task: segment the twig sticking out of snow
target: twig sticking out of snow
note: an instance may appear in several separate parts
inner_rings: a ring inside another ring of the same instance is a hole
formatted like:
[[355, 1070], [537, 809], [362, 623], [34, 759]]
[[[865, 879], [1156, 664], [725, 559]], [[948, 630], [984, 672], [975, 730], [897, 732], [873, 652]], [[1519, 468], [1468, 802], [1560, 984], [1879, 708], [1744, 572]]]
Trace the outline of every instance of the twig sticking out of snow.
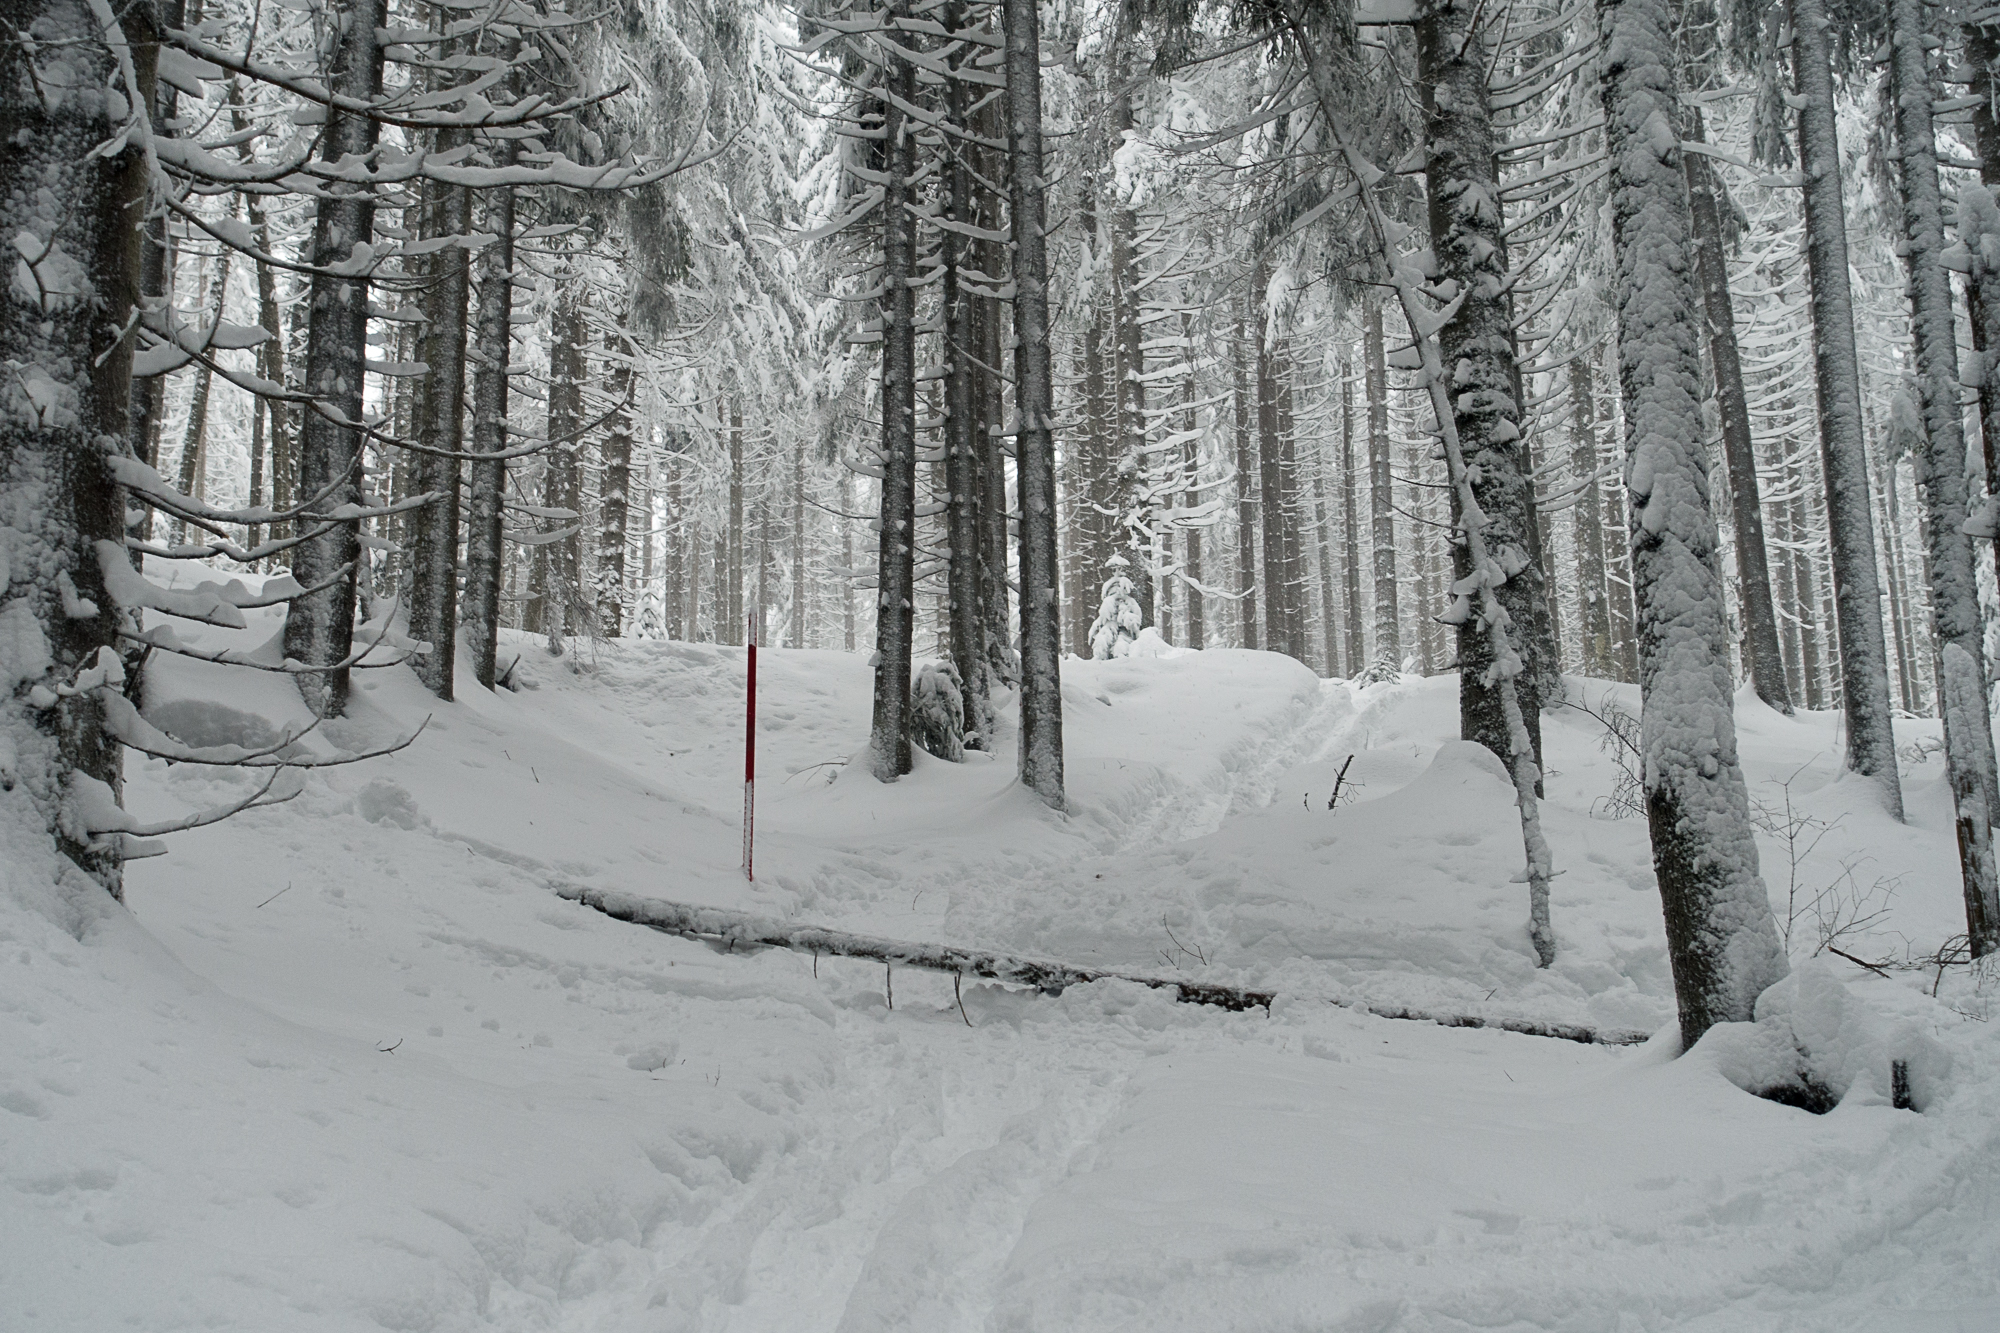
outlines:
[[[1030, 987], [1057, 995], [1069, 986], [1114, 978], [1173, 992], [1181, 1002], [1213, 1005], [1238, 1012], [1262, 1006], [1268, 1014], [1278, 993], [1171, 978], [1153, 977], [931, 943], [908, 942], [796, 924], [725, 909], [689, 905], [559, 881], [551, 885], [559, 896], [620, 920], [707, 943], [727, 951], [780, 947], [813, 954], [816, 967], [821, 952], [953, 973], [957, 982], [967, 974]], [[1442, 1013], [1371, 1003], [1357, 998], [1322, 995], [1309, 997], [1386, 1019], [1418, 1021], [1450, 1027], [1495, 1029], [1524, 1035], [1613, 1046], [1638, 1045], [1652, 1038], [1649, 1032], [1483, 1015]]]

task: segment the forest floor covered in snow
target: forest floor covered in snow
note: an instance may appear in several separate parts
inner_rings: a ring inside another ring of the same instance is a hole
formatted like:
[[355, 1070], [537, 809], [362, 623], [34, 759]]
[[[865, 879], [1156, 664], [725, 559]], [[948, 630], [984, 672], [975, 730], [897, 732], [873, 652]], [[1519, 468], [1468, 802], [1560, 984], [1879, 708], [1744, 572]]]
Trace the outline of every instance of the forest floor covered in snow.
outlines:
[[[0, 845], [0, 1328], [297, 1330], [1000, 1331], [1864, 1330], [1959, 1333], [2000, 1328], [2000, 989], [1965, 969], [1869, 971], [1817, 949], [1823, 935], [1865, 960], [1924, 956], [1964, 928], [1935, 722], [1899, 722], [1911, 822], [1888, 821], [1862, 782], [1840, 779], [1834, 716], [1779, 717], [1744, 695], [1738, 713], [1752, 795], [1799, 835], [1761, 838], [1764, 872], [1815, 1013], [1851, 1035], [1893, 1029], [1920, 1043], [1921, 1115], [1890, 1108], [1886, 1070], [1860, 1069], [1846, 1101], [1824, 1117], [1747, 1095], [1727, 1078], [1750, 1038], [1739, 1025], [1680, 1059], [1644, 817], [1615, 817], [1618, 768], [1598, 720], [1572, 708], [1545, 719], [1559, 962], [1534, 968], [1511, 789], [1491, 757], [1458, 741], [1455, 677], [1353, 688], [1274, 655], [1226, 650], [1064, 666], [1070, 814], [1052, 814], [1014, 784], [1012, 754], [934, 761], [887, 787], [852, 763], [868, 732], [866, 655], [773, 649], [762, 653], [758, 880], [738, 873], [743, 651], [711, 645], [616, 641], [555, 657], [514, 637], [519, 688], [436, 705], [402, 669], [358, 673], [353, 714], [301, 742], [324, 753], [424, 734], [392, 757], [310, 774], [298, 799], [173, 839], [171, 855], [129, 868], [129, 912], [64, 890], [12, 805]], [[1119, 981], [1035, 994], [950, 977], [778, 950], [730, 954], [614, 921], [554, 895], [566, 881], [856, 930], [1277, 990], [1273, 1010], [1232, 1014]], [[178, 660], [156, 663], [146, 714], [190, 744], [267, 741], [308, 720], [284, 678]], [[1333, 999], [1660, 1031], [1647, 1046], [1616, 1048], [1370, 1017]], [[240, 799], [252, 774], [134, 759], [126, 803], [151, 820]], [[1638, 710], [1635, 689], [1575, 681], [1582, 702]], [[1346, 757], [1352, 800], [1326, 805]]]

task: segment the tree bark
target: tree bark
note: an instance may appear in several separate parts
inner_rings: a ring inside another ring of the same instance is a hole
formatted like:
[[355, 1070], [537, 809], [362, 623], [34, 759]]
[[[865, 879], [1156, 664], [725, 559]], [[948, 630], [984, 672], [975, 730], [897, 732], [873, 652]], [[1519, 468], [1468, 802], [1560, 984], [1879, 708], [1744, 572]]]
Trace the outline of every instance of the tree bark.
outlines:
[[615, 325], [606, 334], [602, 351], [606, 395], [613, 404], [602, 444], [598, 515], [599, 529], [596, 546], [597, 632], [607, 638], [621, 637], [630, 627], [625, 609], [628, 597], [627, 552], [631, 523], [633, 429], [629, 412], [621, 405], [630, 395], [633, 349], [627, 336]]
[[[915, 312], [912, 282], [916, 276], [916, 228], [912, 212], [917, 130], [903, 109], [916, 104], [915, 66], [889, 55], [883, 75], [885, 95], [881, 104], [885, 181], [881, 223], [883, 258], [880, 305], [883, 330], [881, 382], [881, 493], [876, 644], [869, 768], [878, 781], [893, 782], [912, 769], [911, 747], [906, 728], [912, 664], [916, 449], [915, 428]], [[732, 537], [740, 539], [740, 469], [732, 486]], [[908, 17], [904, 0], [893, 0], [887, 12], [888, 27], [897, 31]]]
[[[941, 349], [945, 372], [945, 455], [948, 552], [947, 589], [950, 650], [964, 695], [965, 745], [990, 752], [994, 743], [984, 619], [981, 604], [981, 564], [977, 389], [972, 358], [981, 349], [974, 346], [976, 296], [961, 285], [961, 266], [970, 267], [972, 243], [948, 225], [941, 230], [943, 344]], [[944, 137], [946, 192], [944, 201], [947, 223], [970, 225], [976, 210], [970, 144], [948, 132]], [[969, 83], [954, 75], [946, 79], [947, 119], [961, 130], [967, 126], [970, 98]], [[954, 2], [946, 11], [945, 27], [955, 33], [964, 22], [963, 8]], [[954, 71], [979, 49], [960, 44], [952, 56]]]
[[1811, 279], [1818, 416], [1830, 522], [1835, 596], [1844, 663], [1847, 768], [1877, 780], [1889, 812], [1900, 821], [1904, 812], [1889, 700], [1887, 660], [1868, 481], [1852, 303], [1827, 18], [1824, 0], [1791, 0], [1794, 75], [1801, 104], [1798, 110], [1808, 267]]
[[[1186, 406], [1180, 417], [1180, 430], [1184, 437], [1182, 465], [1189, 488], [1182, 499], [1191, 512], [1203, 502], [1203, 492], [1198, 488], [1201, 463], [1198, 410], [1199, 395], [1195, 371], [1193, 316], [1184, 311], [1181, 320], [1181, 345], [1187, 366], [1182, 399]], [[1205, 646], [1207, 630], [1202, 583], [1204, 576], [1203, 528], [1191, 524], [1184, 529], [1184, 578], [1187, 618], [1185, 641], [1187, 647], [1198, 650]]]
[[[350, 262], [355, 246], [372, 243], [376, 200], [369, 186], [329, 183], [316, 208], [309, 262], [318, 270], [310, 282], [305, 390], [345, 421], [359, 422], [364, 415], [369, 277], [331, 275], [328, 271]], [[292, 549], [292, 571], [300, 586], [317, 590], [289, 602], [284, 631], [284, 654], [297, 662], [330, 669], [295, 676], [302, 696], [318, 717], [342, 716], [349, 691], [349, 669], [334, 669], [352, 650], [356, 586], [361, 554], [357, 521], [333, 522]], [[361, 433], [308, 409], [299, 435], [298, 486], [301, 496], [316, 500], [323, 511], [363, 503]], [[385, 22], [385, 0], [332, 0], [331, 13], [339, 20], [327, 82], [332, 92], [365, 103], [381, 93], [383, 58], [377, 32]], [[379, 126], [365, 116], [328, 110], [319, 159], [329, 164], [366, 158], [376, 147]]]
[[[502, 453], [507, 445], [514, 253], [515, 195], [511, 186], [494, 189], [487, 198], [484, 228], [497, 237], [478, 256], [476, 357], [472, 380], [472, 453]], [[473, 461], [468, 466], [463, 632], [473, 674], [480, 685], [493, 690], [497, 680], [498, 635], [504, 564], [503, 522], [507, 468], [505, 461]], [[515, 139], [499, 138], [489, 148], [497, 168], [512, 166], [517, 152]]]
[[1339, 362], [1341, 379], [1341, 486], [1345, 564], [1346, 612], [1346, 641], [1345, 674], [1351, 677], [1359, 675], [1367, 666], [1363, 607], [1361, 546], [1358, 513], [1358, 478], [1354, 447], [1356, 425], [1353, 362], [1345, 345]]
[[1676, 100], [1669, 0], [1602, 0], [1600, 10], [1608, 40], [1600, 84], [1612, 171], [1609, 187], [1617, 272], [1620, 378], [1632, 509], [1631, 530], [1643, 714], [1644, 792], [1684, 1046], [1691, 1046], [1716, 1022], [1751, 1021], [1757, 996], [1788, 971], [1763, 881], [1736, 747], [1729, 650], [1700, 406], [1699, 306], [1690, 263], [1693, 223], [1675, 134]]
[[1364, 350], [1368, 406], [1369, 462], [1373, 550], [1374, 620], [1373, 668], [1391, 673], [1401, 671], [1403, 656], [1400, 632], [1388, 417], [1386, 357], [1382, 305], [1371, 299], [1365, 303]]
[[1976, 959], [2000, 949], [2000, 891], [1997, 887], [1991, 821], [1997, 793], [1980, 608], [1970, 538], [1963, 532], [1968, 515], [1955, 317], [1949, 275], [1943, 264], [1943, 216], [1921, 0], [1890, 0], [1891, 43], [1890, 73], [1917, 376], [1925, 439], [1916, 461], [1927, 518], [1928, 571], [1938, 655], [1939, 705], [1944, 727], [1948, 779], [1953, 795], [1971, 952]]
[[1248, 337], [1246, 312], [1249, 299], [1246, 295], [1244, 308], [1239, 309], [1231, 348], [1237, 508], [1236, 521], [1238, 586], [1243, 628], [1242, 646], [1247, 649], [1263, 648], [1267, 642], [1260, 619], [1257, 543], [1261, 498], [1257, 493], [1258, 466], [1251, 428], [1252, 402], [1245, 352]]
[[1060, 610], [1056, 562], [1053, 408], [1050, 359], [1044, 163], [1041, 100], [1039, 11], [1035, 0], [1004, 0], [1006, 96], [1015, 261], [1014, 274], [1015, 376], [1018, 425], [1016, 445], [1019, 503], [1019, 574], [1021, 598], [1020, 778], [1050, 807], [1061, 811], [1065, 805], [1060, 667]]
[[[413, 458], [416, 489], [439, 497], [413, 515], [409, 623], [412, 636], [431, 644], [431, 652], [412, 661], [418, 678], [441, 700], [453, 699], [458, 615], [458, 552], [461, 522], [461, 460], [420, 453]], [[416, 404], [417, 442], [439, 450], [462, 452], [465, 390], [466, 328], [470, 261], [466, 250], [450, 246], [423, 258], [425, 323], [418, 357], [429, 367]], [[428, 241], [471, 232], [471, 190], [459, 186], [427, 184], [422, 233]], [[469, 139], [469, 132], [443, 129], [437, 136], [438, 152], [458, 151]]]
[[116, 666], [121, 611], [105, 590], [100, 560], [125, 559], [123, 495], [105, 464], [106, 448], [130, 442], [132, 339], [127, 334], [140, 289], [148, 177], [145, 155], [130, 138], [106, 155], [125, 118], [109, 91], [142, 108], [152, 104], [159, 36], [148, 9], [125, 9], [120, 24], [134, 78], [127, 82], [91, 7], [77, 0], [4, 0], [0, 14], [16, 45], [0, 81], [0, 173], [11, 187], [0, 194], [0, 227], [13, 239], [15, 290], [0, 306], [0, 341], [11, 368], [0, 394], [0, 507], [9, 531], [7, 572], [0, 575], [0, 630], [9, 644], [0, 681], [0, 792], [18, 791], [56, 850], [117, 899], [122, 897], [121, 838], [80, 827], [88, 789], [120, 799], [122, 751], [103, 726], [100, 688], [59, 694], [91, 665]]
[[[1487, 542], [1508, 575], [1496, 595], [1512, 627], [1511, 641], [1524, 660], [1514, 682], [1539, 766], [1541, 761], [1540, 718], [1548, 646], [1535, 631], [1548, 609], [1533, 510], [1536, 496], [1526, 463], [1515, 364], [1506, 230], [1495, 176], [1496, 146], [1485, 71], [1490, 55], [1480, 30], [1481, 0], [1431, 0], [1420, 8], [1416, 31], [1418, 87], [1423, 108], [1429, 227], [1440, 276], [1462, 295], [1456, 312], [1438, 331], [1440, 358], [1452, 370], [1451, 403]], [[1476, 615], [1458, 626], [1461, 734], [1510, 762], [1510, 730], [1498, 696], [1490, 637]], [[1452, 577], [1462, 581], [1474, 572], [1465, 544], [1452, 544]]]
[[1605, 570], [1605, 522], [1596, 475], [1601, 466], [1594, 417], [1594, 387], [1591, 364], [1586, 356], [1579, 355], [1569, 363], [1572, 443], [1571, 474], [1579, 490], [1572, 509], [1574, 546], [1578, 591], [1583, 673], [1605, 679], [1615, 678], [1617, 672]]
[[[1754, 450], [1739, 356], [1720, 219], [1721, 184], [1704, 154], [1685, 153], [1684, 165], [1698, 250], [1698, 270], [1721, 424], [1734, 529], [1744, 657], [1755, 693], [1772, 707], [1788, 715], [1794, 707], [1786, 683], [1773, 603]], [[1690, 111], [1691, 139], [1705, 140], [1704, 120], [1698, 107]]]

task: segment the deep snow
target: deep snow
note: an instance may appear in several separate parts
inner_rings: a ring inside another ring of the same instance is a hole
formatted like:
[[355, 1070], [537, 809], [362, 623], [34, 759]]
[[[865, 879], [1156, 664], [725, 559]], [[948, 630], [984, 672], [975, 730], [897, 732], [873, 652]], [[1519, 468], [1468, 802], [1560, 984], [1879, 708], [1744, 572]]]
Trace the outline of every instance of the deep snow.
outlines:
[[[172, 839], [172, 855], [130, 868], [128, 912], [58, 891], [15, 806], [0, 806], [0, 1327], [26, 1329], [1048, 1330], [1987, 1330], [2000, 1327], [2000, 1074], [1985, 994], [1966, 973], [1868, 973], [1824, 957], [1793, 988], [1927, 1047], [1925, 1112], [1894, 1111], [1866, 1071], [1827, 1117], [1748, 1097], [1724, 1076], [1755, 1064], [1770, 1032], [1738, 1024], [1676, 1061], [1660, 916], [1640, 818], [1603, 818], [1614, 775], [1595, 721], [1571, 710], [1545, 718], [1559, 962], [1534, 969], [1511, 789], [1486, 752], [1457, 742], [1453, 679], [1351, 688], [1269, 654], [1216, 651], [1065, 665], [1068, 818], [1012, 785], [1011, 743], [880, 786], [856, 763], [868, 735], [868, 667], [859, 654], [762, 651], [758, 883], [737, 873], [742, 650], [622, 641], [556, 658], [511, 637], [528, 688], [437, 705], [399, 668], [359, 676], [354, 716], [305, 742], [352, 748], [430, 727], [399, 755], [310, 775], [298, 800]], [[1799, 871], [1814, 892], [1845, 872], [1890, 914], [1841, 946], [1864, 958], [1929, 950], [1964, 926], [1934, 722], [1899, 722], [1912, 824], [1888, 821], [1863, 782], [1838, 780], [1834, 714], [1779, 717], [1743, 694], [1737, 717], [1752, 796], [1834, 824]], [[962, 1020], [947, 977], [883, 969], [774, 951], [734, 956], [609, 920], [553, 896], [550, 881], [573, 880], [855, 929], [1277, 987], [1275, 1012], [1226, 1015], [1120, 982], [1074, 988], [1057, 999], [968, 984]], [[283, 679], [175, 660], [156, 673], [147, 716], [192, 744], [254, 740], [304, 716]], [[1325, 1003], [1327, 996], [1664, 1030], [1651, 1046], [1622, 1050], [1373, 1018]], [[127, 802], [145, 819], [216, 805], [247, 789], [230, 771], [134, 761]], [[1811, 912], [1788, 912], [1785, 844], [1760, 836], [1765, 875], [1799, 962], [1817, 941]], [[1345, 756], [1356, 799], [1324, 808]], [[1631, 689], [1577, 682], [1592, 706]]]

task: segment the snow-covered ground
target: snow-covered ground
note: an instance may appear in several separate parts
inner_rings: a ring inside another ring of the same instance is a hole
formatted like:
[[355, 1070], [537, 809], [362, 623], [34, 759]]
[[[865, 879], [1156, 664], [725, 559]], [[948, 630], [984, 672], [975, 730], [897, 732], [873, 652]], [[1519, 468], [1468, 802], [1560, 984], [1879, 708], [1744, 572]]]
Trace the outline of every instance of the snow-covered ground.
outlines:
[[[1828, 954], [1801, 969], [1817, 1009], [1917, 1050], [1923, 1114], [1890, 1109], [1885, 1071], [1857, 1066], [1854, 1090], [1826, 1117], [1750, 1097], [1729, 1081], [1757, 1035], [1739, 1026], [1675, 1061], [1670, 985], [1642, 818], [1610, 818], [1616, 771], [1596, 720], [1572, 710], [1545, 719], [1559, 963], [1534, 969], [1511, 794], [1496, 762], [1457, 740], [1454, 679], [1352, 688], [1273, 655], [1222, 651], [1064, 666], [1070, 815], [1056, 816], [1011, 784], [1012, 757], [933, 761], [886, 788], [849, 766], [868, 730], [865, 656], [775, 649], [762, 653], [758, 881], [737, 873], [743, 652], [702, 644], [615, 642], [557, 659], [514, 639], [523, 689], [437, 705], [401, 669], [362, 673], [352, 719], [316, 731], [307, 746], [361, 748], [429, 727], [395, 756], [312, 774], [297, 800], [173, 839], [172, 855], [130, 867], [129, 913], [63, 892], [10, 805], [0, 873], [0, 1329], [860, 1331], [1918, 1330], [2000, 1330], [2000, 1045], [1968, 970], [1875, 974]], [[1838, 766], [1833, 715], [1776, 716], [1745, 696], [1738, 713], [1753, 795], [1801, 824], [1796, 892], [1785, 839], [1762, 838], [1765, 875], [1800, 962], [1837, 914], [1887, 913], [1837, 943], [1860, 958], [1927, 953], [1963, 926], [1935, 723], [1901, 723], [1911, 824], [1893, 824]], [[1123, 982], [1076, 987], [1056, 999], [969, 983], [962, 1016], [947, 977], [777, 951], [730, 955], [610, 920], [554, 896], [564, 880], [868, 931], [1277, 988], [1273, 1013], [1226, 1014]], [[174, 660], [157, 673], [148, 716], [192, 744], [255, 740], [306, 719], [284, 680]], [[1664, 1031], [1647, 1047], [1611, 1048], [1368, 1017], [1332, 998]], [[217, 805], [251, 789], [231, 770], [134, 761], [127, 803], [146, 819]], [[1638, 707], [1631, 689], [1577, 681], [1584, 702]], [[1325, 808], [1345, 758], [1355, 799]]]

